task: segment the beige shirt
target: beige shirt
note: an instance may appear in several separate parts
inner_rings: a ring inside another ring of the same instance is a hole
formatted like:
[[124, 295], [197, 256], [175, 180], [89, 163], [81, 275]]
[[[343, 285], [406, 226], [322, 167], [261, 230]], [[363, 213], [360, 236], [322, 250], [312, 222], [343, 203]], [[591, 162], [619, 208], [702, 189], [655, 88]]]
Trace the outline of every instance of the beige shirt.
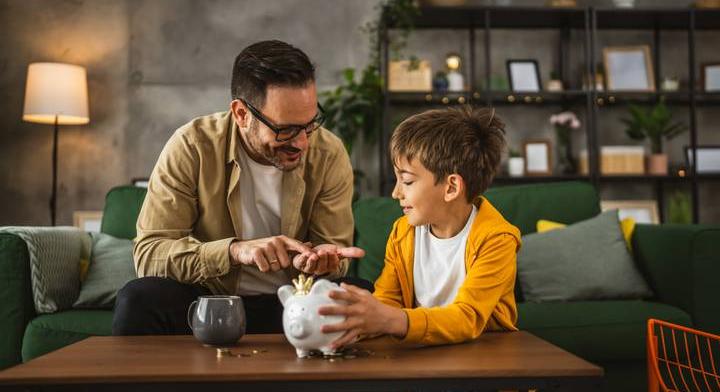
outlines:
[[[244, 184], [240, 183], [241, 169], [239, 162], [240, 133], [229, 111], [197, 118], [179, 128], [166, 144], [150, 177], [147, 194], [138, 218], [134, 252], [135, 265], [139, 277], [148, 276], [168, 277], [184, 283], [202, 284], [217, 294], [240, 294], [244, 278], [241, 268], [230, 266], [229, 245], [233, 240], [243, 238], [241, 199]], [[353, 188], [353, 175], [349, 158], [340, 139], [322, 127], [310, 136], [309, 147], [300, 166], [292, 171], [284, 172], [282, 183], [280, 232], [289, 237], [318, 244], [329, 243], [344, 246], [351, 245], [354, 225], [351, 208]], [[285, 269], [286, 283], [298, 273], [294, 268]], [[345, 259], [335, 277], [345, 275], [348, 263]]]

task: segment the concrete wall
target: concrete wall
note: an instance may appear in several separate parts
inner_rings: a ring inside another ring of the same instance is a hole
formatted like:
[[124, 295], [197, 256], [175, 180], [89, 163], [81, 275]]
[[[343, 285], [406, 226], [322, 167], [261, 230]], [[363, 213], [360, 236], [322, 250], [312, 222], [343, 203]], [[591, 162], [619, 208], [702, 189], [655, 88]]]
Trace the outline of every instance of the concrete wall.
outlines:
[[[199, 115], [226, 109], [229, 101], [229, 82], [233, 58], [245, 46], [258, 40], [274, 38], [285, 40], [305, 50], [316, 64], [319, 90], [333, 88], [340, 80], [339, 70], [348, 66], [363, 67], [368, 56], [366, 38], [357, 29], [375, 16], [375, 0], [62, 0], [0, 0], [0, 177], [0, 224], [49, 225], [48, 199], [50, 194], [52, 126], [21, 122], [27, 64], [36, 61], [56, 61], [80, 64], [88, 68], [91, 124], [61, 127], [59, 150], [58, 221], [62, 224], [72, 224], [72, 211], [102, 209], [105, 194], [112, 186], [129, 183], [131, 178], [148, 176], [165, 141], [178, 126]], [[556, 34], [500, 31], [493, 34], [493, 42], [511, 53], [540, 59], [544, 79], [552, 64]], [[559, 108], [545, 107], [530, 111], [506, 106], [499, 112], [507, 119], [509, 143], [517, 144], [526, 137], [544, 135], [552, 139], [552, 130], [547, 123], [548, 116]], [[453, 50], [467, 54], [466, 35], [448, 31], [415, 33], [407, 51], [429, 59], [437, 68], [446, 52]], [[703, 108], [700, 114], [701, 144], [720, 144], [712, 125], [718, 122], [717, 108]], [[622, 113], [614, 108], [602, 122], [602, 142], [626, 143], [615, 119]], [[358, 146], [353, 159], [357, 166], [370, 174], [377, 172], [376, 146]], [[716, 185], [703, 185], [703, 222], [720, 222], [720, 209], [712, 199]], [[699, 34], [698, 60], [714, 60], [720, 32]], [[685, 35], [675, 32], [663, 50], [681, 49], [677, 57], [669, 57], [665, 70], [682, 70]], [[652, 198], [650, 186], [637, 186], [632, 189], [602, 189], [605, 197]], [[672, 160], [681, 160], [681, 147], [688, 139], [682, 136], [668, 147]], [[503, 72], [505, 54], [493, 58], [493, 72]], [[377, 184], [372, 178], [363, 184], [365, 194], [377, 193]], [[686, 5], [688, 1], [664, 0], [661, 5]], [[605, 40], [615, 42], [623, 35], [610, 32]], [[544, 1], [517, 1], [511, 3], [536, 6]], [[678, 109], [678, 118], [687, 118], [686, 110]], [[659, 1], [638, 1], [639, 5], [655, 4]], [[575, 142], [578, 149], [584, 140], [580, 135]], [[482, 5], [493, 1], [474, 1]], [[636, 32], [640, 40], [646, 33]], [[592, 4], [610, 4], [607, 0]]]

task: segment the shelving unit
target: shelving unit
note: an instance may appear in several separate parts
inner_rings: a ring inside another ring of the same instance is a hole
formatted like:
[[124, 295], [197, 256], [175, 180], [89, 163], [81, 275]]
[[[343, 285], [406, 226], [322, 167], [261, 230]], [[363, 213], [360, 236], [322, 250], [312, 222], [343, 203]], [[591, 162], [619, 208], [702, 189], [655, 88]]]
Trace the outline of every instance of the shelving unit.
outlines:
[[[671, 175], [663, 176], [610, 176], [599, 173], [599, 158], [598, 125], [601, 109], [630, 104], [653, 104], [662, 101], [669, 105], [687, 107], [689, 112], [689, 146], [694, 150], [697, 145], [697, 111], [699, 107], [720, 106], [720, 93], [707, 93], [696, 90], [695, 31], [700, 30], [720, 30], [720, 10], [711, 10], [687, 8], [628, 9], [585, 7], [579, 8], [487, 7], [460, 6], [456, 7], [422, 7], [414, 25], [416, 29], [447, 29], [466, 30], [470, 49], [466, 77], [467, 91], [450, 93], [430, 92], [406, 93], [384, 92], [383, 127], [380, 144], [381, 192], [385, 195], [390, 193], [394, 184], [394, 175], [387, 159], [387, 145], [391, 131], [390, 114], [395, 107], [429, 107], [441, 105], [473, 104], [492, 106], [516, 105], [529, 108], [547, 106], [571, 107], [585, 110], [589, 175], [563, 175], [524, 177], [497, 177], [494, 183], [499, 185], [536, 182], [577, 180], [590, 182], [599, 189], [603, 184], [624, 183], [651, 184], [654, 188], [662, 220], [665, 184], [687, 184], [690, 188], [694, 223], [699, 221], [699, 183], [720, 180], [720, 175], [696, 175], [694, 166], [689, 167], [686, 176]], [[570, 73], [571, 32], [582, 34], [582, 69], [593, 81], [597, 71], [598, 36], [602, 30], [650, 30], [653, 34], [651, 49], [656, 86], [660, 86], [661, 70], [661, 35], [664, 30], [686, 31], [688, 36], [688, 89], [674, 92], [659, 91], [646, 93], [597, 91], [594, 85], [587, 90], [572, 89], [561, 92], [516, 93], [508, 91], [496, 91], [483, 88], [491, 85], [491, 54], [493, 50], [492, 34], [494, 29], [550, 29], [559, 30], [560, 41], [557, 46], [557, 71], [565, 84], [574, 79]], [[387, 87], [389, 56], [389, 33], [395, 26], [386, 22], [379, 32], [383, 76]], [[483, 31], [483, 53], [476, 53], [476, 31]], [[478, 60], [483, 62], [484, 74], [478, 76]]]

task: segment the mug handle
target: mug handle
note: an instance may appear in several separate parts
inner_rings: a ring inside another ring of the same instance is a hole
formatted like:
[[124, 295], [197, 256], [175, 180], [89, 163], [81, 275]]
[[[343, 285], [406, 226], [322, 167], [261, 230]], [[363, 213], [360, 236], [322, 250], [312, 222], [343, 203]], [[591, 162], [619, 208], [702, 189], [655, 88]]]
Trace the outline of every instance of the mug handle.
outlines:
[[189, 305], [189, 307], [187, 313], [187, 322], [189, 327], [193, 332], [193, 329], [191, 321], [191, 316], [193, 308], [197, 305], [198, 301], [196, 300]]

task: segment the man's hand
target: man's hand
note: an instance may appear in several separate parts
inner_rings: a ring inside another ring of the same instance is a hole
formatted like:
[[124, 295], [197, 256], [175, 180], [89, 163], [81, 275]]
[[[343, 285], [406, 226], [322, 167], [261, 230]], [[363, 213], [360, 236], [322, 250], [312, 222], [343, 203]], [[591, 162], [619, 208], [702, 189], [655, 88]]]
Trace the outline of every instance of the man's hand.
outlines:
[[337, 300], [345, 301], [348, 305], [329, 305], [320, 307], [318, 311], [320, 315], [336, 315], [345, 316], [346, 320], [340, 323], [322, 326], [321, 331], [327, 333], [343, 331], [345, 333], [331, 344], [332, 349], [336, 349], [353, 342], [361, 335], [390, 334], [402, 339], [407, 335], [408, 323], [407, 314], [401, 309], [384, 304], [378, 300], [368, 291], [355, 286], [344, 283], [340, 285], [345, 291], [334, 290], [329, 293], [330, 298]]
[[331, 244], [322, 244], [313, 248], [311, 252], [306, 252], [299, 254], [294, 257], [292, 262], [294, 267], [300, 271], [307, 274], [320, 275], [336, 272], [339, 268], [340, 262], [343, 258], [362, 258], [365, 254], [364, 250], [356, 247], [346, 247], [342, 248]]
[[301, 242], [283, 235], [246, 241], [235, 241], [231, 243], [229, 252], [232, 265], [256, 265], [261, 272], [276, 271], [281, 269], [288, 268], [291, 264], [289, 252], [295, 252], [309, 256], [313, 252], [310, 248], [311, 244], [305, 244]]

